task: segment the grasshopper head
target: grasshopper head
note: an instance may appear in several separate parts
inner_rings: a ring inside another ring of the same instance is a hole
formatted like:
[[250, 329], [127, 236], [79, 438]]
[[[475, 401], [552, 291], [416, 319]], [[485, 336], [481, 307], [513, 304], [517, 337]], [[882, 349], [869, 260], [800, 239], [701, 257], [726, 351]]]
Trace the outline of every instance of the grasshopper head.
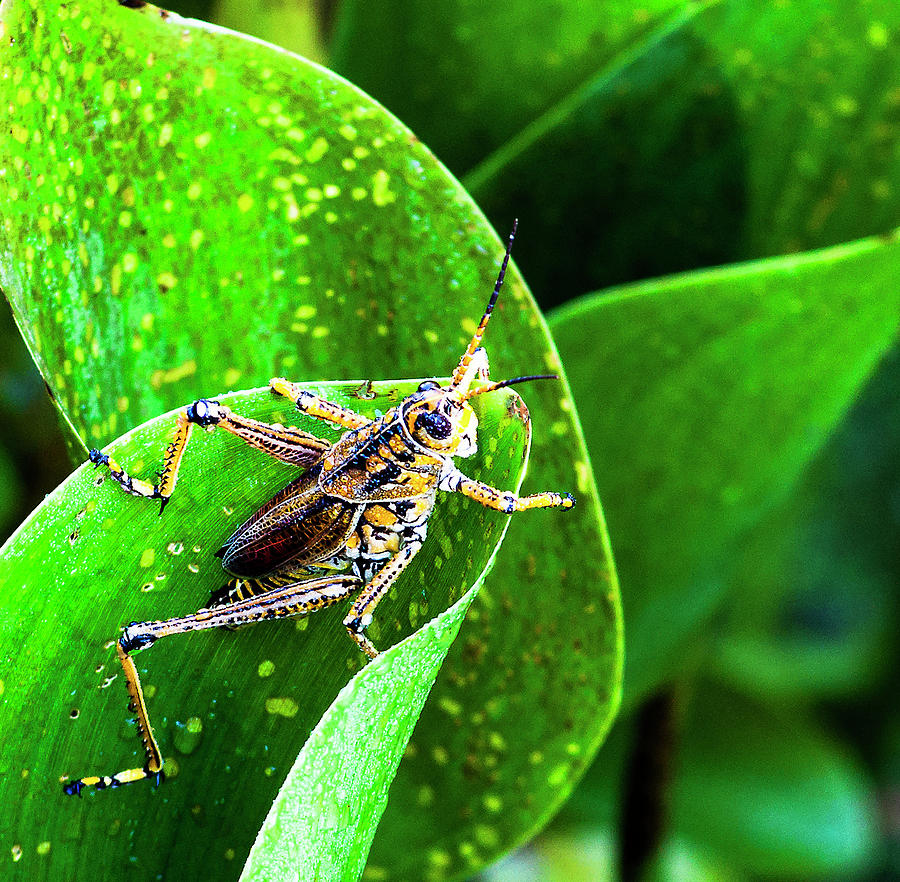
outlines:
[[418, 444], [440, 455], [467, 457], [475, 453], [478, 421], [476, 414], [464, 395], [451, 387], [442, 387], [436, 380], [425, 380], [419, 387], [416, 393], [408, 399], [404, 409], [404, 420], [408, 432]]
[[416, 393], [406, 400], [403, 412], [407, 431], [418, 444], [440, 455], [467, 457], [476, 452], [477, 417], [468, 399], [480, 394], [534, 379], [558, 379], [555, 375], [524, 376], [492, 383], [472, 389], [471, 385], [476, 378], [487, 379], [487, 358], [481, 342], [504, 280], [517, 227], [516, 221], [509, 238], [505, 254], [493, 292], [480, 322], [447, 386], [441, 386], [437, 381], [428, 380], [421, 383]]

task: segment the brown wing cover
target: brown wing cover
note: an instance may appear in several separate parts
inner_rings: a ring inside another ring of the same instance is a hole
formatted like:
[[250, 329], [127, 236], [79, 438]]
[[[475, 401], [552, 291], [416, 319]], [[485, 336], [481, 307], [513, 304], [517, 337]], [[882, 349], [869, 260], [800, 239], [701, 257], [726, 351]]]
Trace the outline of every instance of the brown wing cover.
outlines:
[[265, 575], [290, 561], [300, 564], [314, 563], [331, 557], [343, 549], [358, 520], [360, 507], [323, 493], [318, 485], [319, 467], [315, 466], [284, 488], [237, 529], [218, 552], [226, 569], [237, 576], [249, 578]]

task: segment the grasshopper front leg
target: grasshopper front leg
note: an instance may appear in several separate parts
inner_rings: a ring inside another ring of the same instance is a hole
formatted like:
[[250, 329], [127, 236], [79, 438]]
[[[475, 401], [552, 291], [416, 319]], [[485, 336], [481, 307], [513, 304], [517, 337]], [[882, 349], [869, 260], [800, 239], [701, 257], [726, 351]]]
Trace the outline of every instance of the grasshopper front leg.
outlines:
[[309, 416], [327, 421], [347, 429], [357, 429], [369, 424], [370, 420], [354, 411], [337, 404], [308, 391], [298, 385], [283, 378], [274, 378], [269, 381], [272, 391], [291, 400], [299, 411]]
[[374, 574], [352, 606], [343, 623], [347, 629], [350, 636], [363, 652], [370, 658], [376, 658], [379, 652], [364, 631], [372, 622], [375, 609], [380, 601], [387, 593], [396, 580], [422, 546], [422, 541], [409, 541], [398, 553], [392, 557]]
[[503, 491], [470, 478], [453, 466], [448, 466], [443, 470], [439, 483], [439, 489], [451, 492], [458, 492], [488, 508], [507, 513], [519, 512], [533, 509], [559, 507], [565, 509], [572, 509], [575, 504], [575, 499], [570, 493], [562, 494], [548, 491], [522, 497], [507, 491]]

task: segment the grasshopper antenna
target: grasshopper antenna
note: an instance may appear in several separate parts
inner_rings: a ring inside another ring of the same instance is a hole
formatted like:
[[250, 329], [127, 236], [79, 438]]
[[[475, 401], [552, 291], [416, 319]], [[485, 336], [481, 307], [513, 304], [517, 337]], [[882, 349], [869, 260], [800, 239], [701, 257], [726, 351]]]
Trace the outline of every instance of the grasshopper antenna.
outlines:
[[470, 391], [463, 396], [463, 400], [467, 400], [472, 397], [499, 389], [526, 382], [538, 380], [558, 380], [560, 376], [553, 374], [549, 375], [534, 375], [522, 376], [506, 380], [494, 382]]
[[463, 356], [453, 374], [449, 388], [455, 388], [459, 386], [466, 374], [475, 352], [479, 348], [492, 312], [500, 293], [502, 287], [518, 225], [518, 219], [515, 219], [509, 236], [505, 253], [494, 289], [480, 322]]

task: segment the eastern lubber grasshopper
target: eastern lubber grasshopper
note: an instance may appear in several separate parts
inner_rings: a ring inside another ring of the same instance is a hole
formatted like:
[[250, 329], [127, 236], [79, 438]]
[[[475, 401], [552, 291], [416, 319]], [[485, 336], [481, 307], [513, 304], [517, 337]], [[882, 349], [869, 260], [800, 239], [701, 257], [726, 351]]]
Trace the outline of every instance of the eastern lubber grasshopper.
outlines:
[[[198, 399], [178, 414], [174, 438], [166, 448], [157, 484], [133, 478], [110, 456], [92, 449], [89, 461], [107, 470], [127, 493], [160, 500], [161, 512], [175, 488], [181, 460], [194, 426], [224, 429], [271, 456], [306, 469], [232, 533], [217, 554], [232, 578], [211, 597], [208, 606], [191, 615], [164, 620], [129, 624], [115, 645], [147, 758], [144, 766], [108, 776], [87, 776], [63, 784], [66, 794], [79, 794], [84, 787], [104, 789], [162, 775], [163, 759], [152, 730], [132, 653], [146, 648], [163, 636], [216, 627], [233, 627], [261, 620], [304, 615], [345, 600], [353, 591], [360, 591], [343, 622], [351, 638], [370, 659], [378, 654], [366, 631], [377, 605], [421, 547], [438, 490], [458, 492], [487, 507], [509, 513], [535, 508], [572, 508], [574, 497], [546, 491], [522, 498], [468, 478], [454, 465], [454, 458], [471, 456], [476, 450], [477, 419], [468, 398], [528, 380], [556, 377], [526, 376], [498, 382], [489, 382], [487, 356], [480, 344], [501, 289], [516, 229], [514, 225], [492, 295], [476, 330], [446, 387], [431, 379], [382, 416], [372, 420], [308, 392], [280, 377], [270, 381], [272, 392], [289, 398], [301, 412], [347, 429], [334, 445], [298, 428], [267, 424], [237, 415], [214, 400]], [[486, 383], [472, 388], [476, 378]]]

